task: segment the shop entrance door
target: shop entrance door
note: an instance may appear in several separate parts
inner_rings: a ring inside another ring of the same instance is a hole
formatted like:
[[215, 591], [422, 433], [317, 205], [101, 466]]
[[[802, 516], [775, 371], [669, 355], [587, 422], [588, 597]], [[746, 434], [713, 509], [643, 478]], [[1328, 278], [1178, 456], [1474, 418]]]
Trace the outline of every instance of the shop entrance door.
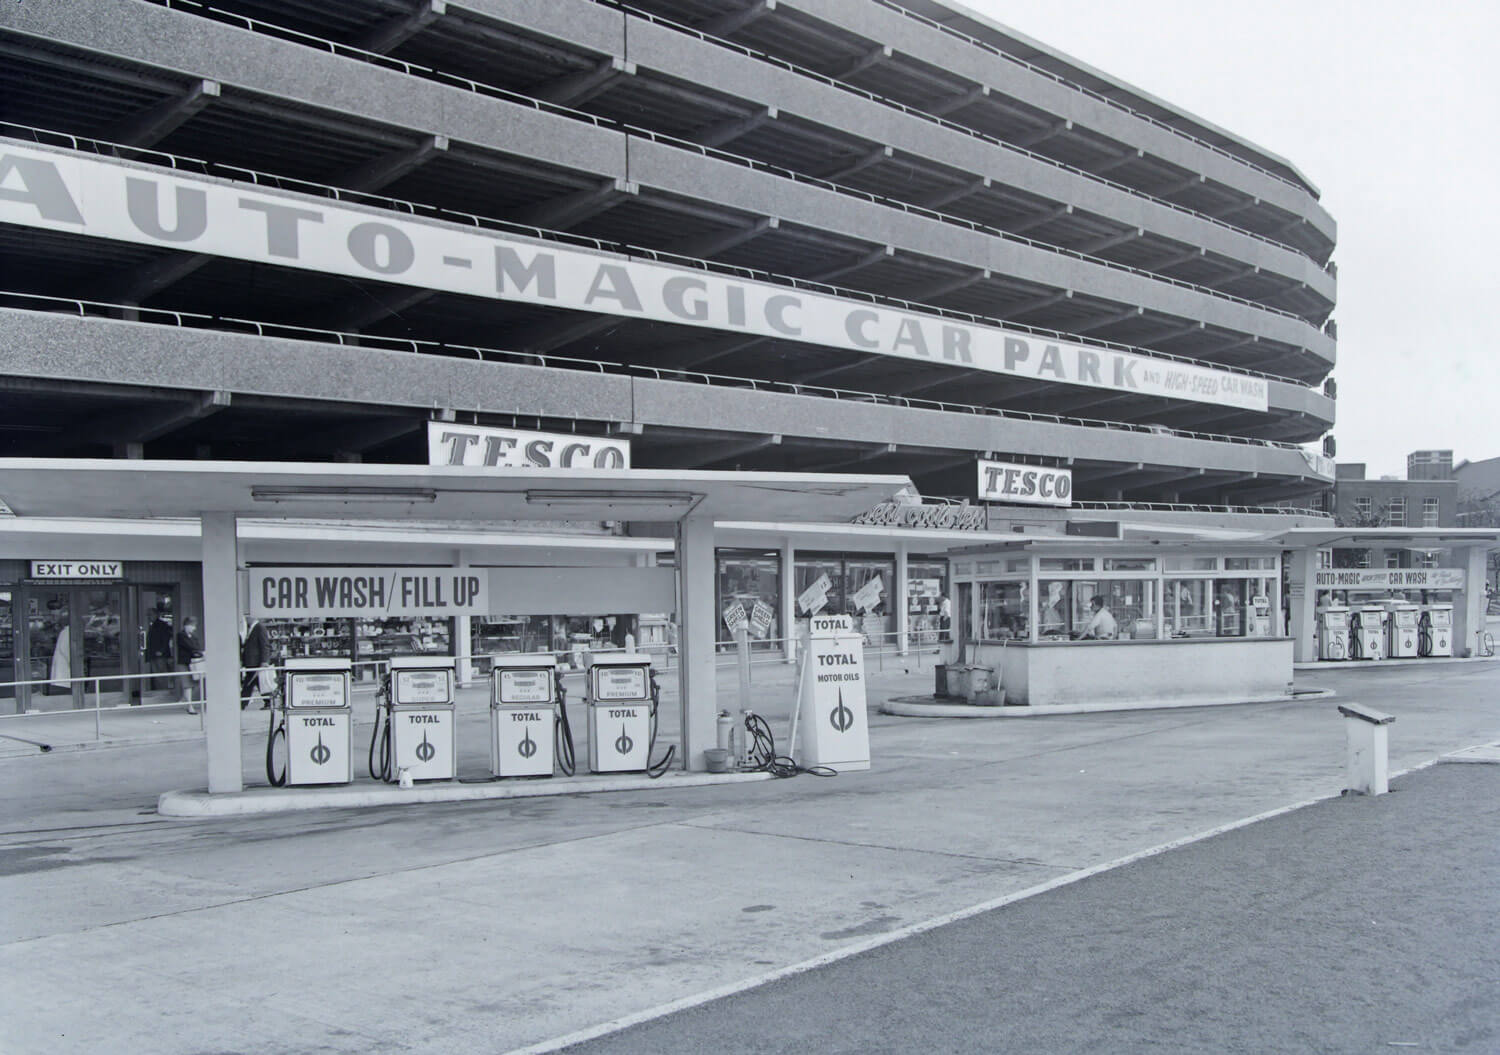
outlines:
[[38, 587], [16, 593], [19, 600], [17, 620], [24, 611], [25, 624], [20, 643], [19, 679], [33, 684], [19, 686], [16, 697], [19, 708], [31, 710], [62, 710], [94, 706], [96, 692], [100, 707], [117, 706], [125, 702], [126, 686], [118, 677], [125, 672], [122, 639], [123, 588], [119, 587], [79, 587]]
[[[135, 672], [143, 674], [175, 670], [175, 636], [180, 626], [180, 615], [177, 602], [177, 587], [165, 585], [139, 585], [134, 588], [134, 632]], [[176, 681], [171, 675], [137, 679], [128, 687], [134, 699], [149, 702], [160, 702], [176, 697]]]
[[18, 662], [17, 644], [19, 631], [15, 624], [12, 590], [0, 590], [0, 713], [17, 713], [18, 688], [12, 683], [23, 679], [23, 664]]

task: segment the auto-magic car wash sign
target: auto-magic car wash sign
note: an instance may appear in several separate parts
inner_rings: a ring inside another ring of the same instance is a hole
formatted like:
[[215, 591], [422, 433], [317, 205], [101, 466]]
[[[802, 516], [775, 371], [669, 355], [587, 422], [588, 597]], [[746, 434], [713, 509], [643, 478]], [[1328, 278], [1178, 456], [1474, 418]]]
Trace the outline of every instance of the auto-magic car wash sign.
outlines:
[[1268, 405], [1267, 379], [1116, 349], [1050, 338], [760, 281], [445, 223], [400, 217], [384, 210], [34, 145], [0, 142], [0, 222], [476, 296], [797, 341], [858, 352], [945, 363], [998, 374], [1266, 412]]
[[630, 468], [630, 445], [628, 441], [577, 435], [428, 422], [429, 465], [469, 465], [511, 468], [623, 469]]
[[1396, 589], [1463, 590], [1465, 585], [1465, 571], [1461, 568], [1407, 568], [1403, 569], [1323, 569], [1314, 572], [1314, 587], [1321, 590], [1358, 589]]
[[988, 501], [1056, 506], [1071, 506], [1072, 470], [981, 460], [977, 463], [978, 473], [978, 499]]
[[373, 567], [258, 567], [249, 570], [250, 615], [254, 618], [307, 618], [486, 615], [490, 613], [488, 574], [473, 569]]

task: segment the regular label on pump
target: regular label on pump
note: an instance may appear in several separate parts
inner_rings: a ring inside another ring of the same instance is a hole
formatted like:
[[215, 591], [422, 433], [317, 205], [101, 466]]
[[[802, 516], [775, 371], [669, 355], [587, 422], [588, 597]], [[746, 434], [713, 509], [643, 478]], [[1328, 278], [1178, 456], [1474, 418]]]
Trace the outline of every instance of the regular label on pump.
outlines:
[[553, 698], [553, 683], [554, 673], [552, 669], [543, 668], [539, 669], [503, 669], [498, 672], [498, 702], [507, 704], [550, 703]]
[[413, 780], [448, 780], [454, 777], [454, 725], [452, 708], [416, 709], [397, 707], [392, 710], [392, 757], [395, 774], [406, 768]]
[[533, 707], [496, 706], [492, 711], [492, 731], [491, 758], [493, 775], [502, 777], [525, 776], [553, 776], [555, 747], [554, 732], [556, 714], [551, 704]]
[[650, 742], [650, 704], [616, 705], [601, 703], [589, 707], [590, 769], [594, 772], [620, 772], [645, 770], [648, 766]]
[[870, 759], [862, 637], [843, 633], [825, 637], [818, 636], [815, 627], [807, 640], [801, 693], [803, 710], [799, 728], [799, 749], [797, 761], [804, 766], [823, 765], [839, 771], [870, 769]]
[[348, 783], [352, 778], [350, 714], [346, 711], [319, 714], [289, 713], [286, 718], [287, 736], [287, 785], [302, 785]]

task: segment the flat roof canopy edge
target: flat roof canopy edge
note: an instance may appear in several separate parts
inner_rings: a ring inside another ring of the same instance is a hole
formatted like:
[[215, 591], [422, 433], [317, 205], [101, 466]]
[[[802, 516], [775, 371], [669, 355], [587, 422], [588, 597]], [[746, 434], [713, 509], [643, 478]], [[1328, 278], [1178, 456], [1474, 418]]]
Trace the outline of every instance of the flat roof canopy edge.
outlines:
[[0, 458], [0, 500], [18, 516], [169, 518], [224, 513], [268, 519], [368, 520], [403, 514], [439, 521], [550, 520], [676, 522], [693, 515], [722, 520], [771, 519], [796, 522], [843, 521], [888, 500], [912, 482], [905, 476], [801, 473], [634, 470], [501, 469], [479, 466], [430, 466], [361, 464], [161, 461]]

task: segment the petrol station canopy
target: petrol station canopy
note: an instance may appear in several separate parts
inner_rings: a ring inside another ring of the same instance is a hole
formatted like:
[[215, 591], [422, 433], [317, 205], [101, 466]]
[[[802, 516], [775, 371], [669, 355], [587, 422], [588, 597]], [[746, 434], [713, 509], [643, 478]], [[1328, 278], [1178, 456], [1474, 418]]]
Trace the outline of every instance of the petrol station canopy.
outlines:
[[1490, 528], [1394, 527], [1330, 527], [1294, 528], [1263, 535], [1265, 541], [1277, 543], [1288, 549], [1325, 548], [1332, 546], [1357, 547], [1382, 544], [1399, 546], [1408, 543], [1419, 549], [1432, 550], [1463, 546], [1500, 543], [1500, 529]]
[[692, 516], [715, 520], [770, 520], [807, 523], [846, 520], [892, 498], [911, 482], [906, 476], [714, 471], [511, 469], [475, 466], [44, 459], [0, 459], [0, 500], [18, 516], [172, 518], [226, 513], [244, 517], [349, 520], [417, 517], [424, 521], [477, 522], [504, 520], [546, 520], [674, 522]]

